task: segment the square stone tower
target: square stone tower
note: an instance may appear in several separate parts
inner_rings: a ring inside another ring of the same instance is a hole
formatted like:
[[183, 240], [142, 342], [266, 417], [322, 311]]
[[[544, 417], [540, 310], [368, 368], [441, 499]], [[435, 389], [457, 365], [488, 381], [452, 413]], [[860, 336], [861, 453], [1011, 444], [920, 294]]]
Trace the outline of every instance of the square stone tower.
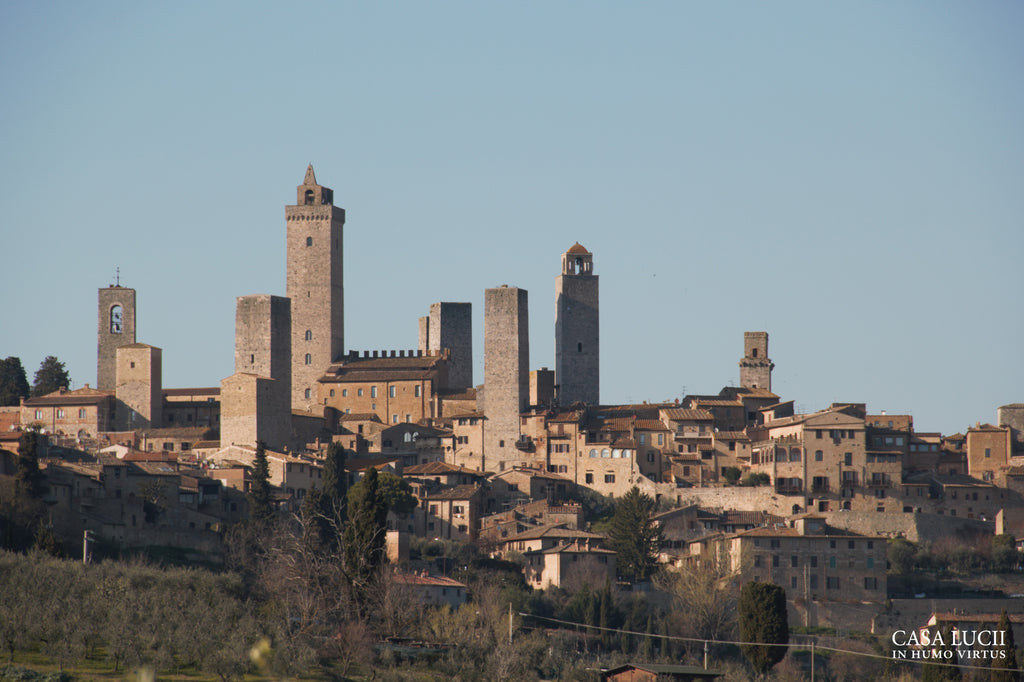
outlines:
[[447, 388], [464, 389], [473, 387], [472, 316], [472, 303], [439, 302], [431, 304], [429, 316], [419, 319], [419, 349], [424, 352], [429, 351], [438, 352], [442, 349], [448, 349], [450, 353]]
[[752, 389], [756, 388], [771, 391], [771, 373], [775, 365], [768, 357], [768, 332], [744, 332], [744, 358], [739, 362], [740, 370], [740, 384], [742, 388]]
[[528, 407], [529, 391], [529, 356], [528, 295], [526, 290], [505, 286], [485, 290], [484, 333], [485, 353], [484, 382], [485, 400], [484, 411], [487, 418], [485, 426], [484, 453], [489, 464], [497, 461], [499, 470], [504, 468], [504, 463], [521, 459], [514, 445], [520, 434], [520, 413]]
[[318, 185], [311, 164], [307, 169], [303, 184], [297, 187], [297, 204], [285, 208], [287, 227], [287, 296], [291, 299], [292, 355], [292, 409], [307, 411], [317, 402], [317, 381], [333, 361], [340, 359], [344, 351], [343, 227], [345, 222], [345, 211], [333, 205], [333, 190]]
[[122, 346], [116, 349], [116, 422], [118, 430], [129, 430], [159, 428], [163, 426], [162, 409], [163, 405], [162, 382], [162, 349], [141, 343]]
[[593, 274], [593, 255], [577, 242], [562, 257], [562, 272], [556, 279], [555, 351], [555, 369], [556, 397], [559, 404], [567, 406], [579, 402], [595, 405], [600, 404], [599, 389], [600, 358], [599, 347], [599, 298], [598, 277]]
[[119, 347], [136, 343], [136, 293], [134, 289], [112, 285], [98, 290], [97, 373], [97, 381], [96, 386], [99, 390], [112, 391], [116, 390], [116, 351]]

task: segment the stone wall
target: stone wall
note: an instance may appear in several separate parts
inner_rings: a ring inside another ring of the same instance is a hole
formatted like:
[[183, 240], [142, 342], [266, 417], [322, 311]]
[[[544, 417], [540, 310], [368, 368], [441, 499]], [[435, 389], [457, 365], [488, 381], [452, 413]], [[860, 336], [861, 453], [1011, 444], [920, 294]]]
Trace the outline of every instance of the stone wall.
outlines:
[[[116, 349], [121, 346], [136, 343], [136, 293], [133, 289], [113, 285], [107, 288], [99, 289], [98, 300], [97, 365], [97, 390], [113, 391], [116, 387]], [[119, 330], [115, 330], [112, 312], [115, 307], [120, 307], [120, 317]]]

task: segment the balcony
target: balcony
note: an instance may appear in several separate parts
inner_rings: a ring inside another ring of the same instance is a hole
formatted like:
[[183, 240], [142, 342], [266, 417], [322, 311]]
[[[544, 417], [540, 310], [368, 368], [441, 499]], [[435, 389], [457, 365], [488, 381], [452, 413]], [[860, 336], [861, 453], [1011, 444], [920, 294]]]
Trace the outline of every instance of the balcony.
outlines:
[[530, 453], [535, 452], [536, 449], [533, 441], [527, 435], [514, 442], [516, 448], [520, 451]]
[[796, 481], [781, 481], [776, 483], [776, 492], [780, 494], [802, 494], [802, 482], [798, 480]]
[[819, 493], [825, 493], [830, 491], [830, 486], [828, 478], [823, 480], [816, 480], [812, 482], [812, 492]]
[[873, 477], [868, 483], [869, 488], [888, 488], [892, 487], [892, 481], [887, 477]]

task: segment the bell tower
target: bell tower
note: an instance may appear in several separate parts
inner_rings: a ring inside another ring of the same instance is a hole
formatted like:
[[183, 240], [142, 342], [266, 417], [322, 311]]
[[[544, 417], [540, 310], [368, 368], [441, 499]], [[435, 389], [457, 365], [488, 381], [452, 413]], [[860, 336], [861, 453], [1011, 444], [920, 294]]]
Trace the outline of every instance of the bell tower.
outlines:
[[291, 302], [292, 409], [307, 411], [317, 402], [317, 380], [324, 374], [331, 362], [340, 358], [344, 351], [343, 227], [345, 222], [345, 210], [333, 205], [333, 191], [317, 183], [312, 165], [308, 165], [302, 185], [297, 186], [297, 204], [285, 208], [287, 228], [287, 274], [286, 293]]
[[744, 358], [739, 362], [740, 370], [740, 384], [742, 388], [771, 390], [771, 374], [775, 365], [768, 357], [768, 332], [744, 332]]
[[116, 352], [119, 347], [136, 343], [136, 291], [130, 288], [120, 287], [118, 274], [117, 283], [98, 290], [97, 370], [96, 389], [113, 392], [116, 388]]
[[562, 255], [562, 273], [556, 278], [555, 357], [556, 396], [559, 404], [566, 406], [578, 402], [599, 405], [599, 298], [598, 277], [593, 274], [593, 255], [577, 242]]

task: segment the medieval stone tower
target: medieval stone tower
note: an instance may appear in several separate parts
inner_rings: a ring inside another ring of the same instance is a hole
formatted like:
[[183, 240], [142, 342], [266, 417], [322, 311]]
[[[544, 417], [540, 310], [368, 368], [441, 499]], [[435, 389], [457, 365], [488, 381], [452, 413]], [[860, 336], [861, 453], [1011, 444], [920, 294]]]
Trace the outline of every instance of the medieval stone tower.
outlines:
[[593, 274], [593, 255], [577, 242], [562, 257], [562, 270], [556, 281], [555, 352], [555, 370], [556, 394], [559, 404], [566, 405], [580, 402], [599, 405], [599, 298], [598, 277]]
[[292, 409], [308, 410], [317, 400], [317, 382], [330, 363], [340, 358], [344, 351], [343, 229], [346, 211], [333, 205], [333, 190], [317, 184], [312, 165], [307, 168], [303, 184], [297, 187], [297, 205], [286, 206], [287, 238], [287, 297], [291, 299]]
[[97, 380], [96, 387], [101, 390], [112, 391], [116, 390], [116, 352], [118, 347], [136, 343], [136, 293], [134, 289], [112, 285], [98, 290]]
[[484, 454], [490, 467], [497, 461], [499, 470], [504, 469], [504, 462], [520, 460], [515, 445], [520, 433], [520, 413], [527, 408], [529, 393], [529, 343], [527, 290], [503, 286], [485, 290], [484, 333], [484, 411], [487, 419], [484, 429]]
[[292, 369], [292, 338], [291, 301], [287, 298], [269, 295], [240, 296], [236, 301], [235, 374], [221, 381], [221, 442], [225, 445], [233, 444], [251, 446], [258, 440], [264, 441], [268, 447], [279, 449], [289, 444], [291, 435]]
[[450, 350], [447, 387], [454, 389], [464, 389], [473, 387], [472, 320], [472, 303], [437, 302], [430, 305], [430, 315], [419, 319], [419, 350], [436, 352], [446, 348]]
[[118, 430], [129, 430], [163, 427], [162, 349], [142, 343], [134, 343], [116, 348], [116, 421]]
[[756, 388], [771, 391], [771, 373], [775, 365], [768, 357], [768, 332], [744, 332], [744, 358], [739, 362], [740, 370], [740, 384], [742, 388], [752, 389]]

